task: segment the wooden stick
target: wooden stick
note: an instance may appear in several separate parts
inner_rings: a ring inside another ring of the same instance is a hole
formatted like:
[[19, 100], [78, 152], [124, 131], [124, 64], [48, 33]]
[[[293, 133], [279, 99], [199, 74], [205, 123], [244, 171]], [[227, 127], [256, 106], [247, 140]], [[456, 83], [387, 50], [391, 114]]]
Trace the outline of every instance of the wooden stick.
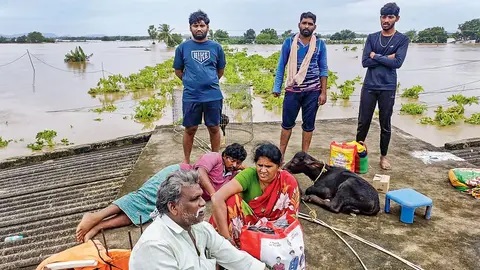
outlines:
[[133, 243], [131, 233], [131, 231], [128, 231], [128, 234], [130, 247], [131, 251], [133, 248]]
[[[103, 228], [102, 230], [101, 228], [101, 232], [105, 247], [107, 256], [109, 256], [108, 247], [106, 239], [104, 232]], [[109, 269], [112, 270], [112, 267], [109, 263]]]

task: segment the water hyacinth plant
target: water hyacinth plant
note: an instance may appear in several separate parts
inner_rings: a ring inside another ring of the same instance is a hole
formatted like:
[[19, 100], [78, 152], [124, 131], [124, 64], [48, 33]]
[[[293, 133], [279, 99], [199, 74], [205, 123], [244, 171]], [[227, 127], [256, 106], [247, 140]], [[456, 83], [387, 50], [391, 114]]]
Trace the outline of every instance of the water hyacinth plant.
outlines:
[[401, 104], [401, 108], [400, 110], [401, 114], [414, 115], [420, 115], [422, 114], [428, 109], [427, 105], [423, 104], [411, 103]]
[[401, 97], [405, 98], [418, 99], [420, 93], [424, 92], [424, 91], [423, 87], [419, 85], [416, 85], [410, 88], [404, 89], [402, 95], [401, 93]]
[[158, 119], [162, 116], [162, 112], [166, 105], [167, 104], [166, 99], [158, 99], [153, 97], [146, 100], [144, 100], [140, 101], [140, 105], [135, 108], [135, 113], [134, 118], [139, 121], [142, 122], [150, 122]]
[[8, 146], [8, 144], [13, 140], [7, 140], [3, 139], [0, 135], [0, 148], [3, 148]]
[[109, 105], [105, 105], [100, 108], [96, 108], [90, 111], [92, 111], [97, 113], [110, 112], [114, 112], [117, 108], [116, 106], [112, 104], [107, 104]]
[[337, 86], [338, 90], [339, 88], [339, 93], [331, 91], [330, 93], [332, 100], [339, 100], [337, 99], [349, 100], [351, 95], [353, 94], [356, 89], [356, 86], [360, 84], [362, 77], [358, 76], [352, 80], [347, 80], [342, 84]]
[[420, 123], [425, 124], [430, 124], [444, 126], [452, 125], [456, 124], [460, 120], [464, 119], [466, 123], [472, 124], [476, 124], [478, 121], [478, 114], [474, 114], [469, 118], [465, 119], [465, 110], [465, 105], [469, 105], [478, 104], [478, 97], [475, 96], [471, 97], [467, 97], [460, 94], [454, 94], [447, 98], [448, 101], [456, 103], [456, 105], [451, 106], [446, 109], [439, 105], [435, 111], [435, 116], [433, 119], [430, 117], [425, 117], [420, 119]]
[[37, 133], [36, 137], [36, 141], [33, 143], [28, 144], [27, 147], [33, 150], [39, 150], [43, 149], [44, 146], [47, 146], [51, 148], [55, 146], [55, 143], [53, 139], [57, 136], [57, 132], [54, 130], [50, 130], [46, 129]]
[[478, 125], [480, 125], [480, 113], [474, 113], [476, 114], [472, 114], [470, 118], [465, 119], [465, 122], [469, 124]]

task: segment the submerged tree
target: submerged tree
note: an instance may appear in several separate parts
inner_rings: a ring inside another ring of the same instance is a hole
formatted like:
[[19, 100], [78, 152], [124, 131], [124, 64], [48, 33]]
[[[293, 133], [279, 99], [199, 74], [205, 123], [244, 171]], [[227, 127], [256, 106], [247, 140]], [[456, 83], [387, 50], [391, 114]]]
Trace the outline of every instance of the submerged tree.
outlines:
[[291, 36], [292, 36], [293, 32], [292, 30], [289, 30], [285, 31], [282, 35], [282, 40], [284, 40]]
[[345, 29], [335, 33], [329, 38], [332, 40], [340, 40], [338, 41], [352, 40], [356, 38], [356, 33], [350, 30], [346, 29]]
[[254, 43], [256, 36], [255, 30], [253, 29], [248, 29], [243, 35], [244, 41], [246, 44], [250, 44]]
[[86, 55], [83, 50], [80, 46], [79, 46], [74, 49], [76, 50], [71, 50], [70, 52], [65, 55], [65, 57], [64, 61], [67, 62], [85, 62], [89, 60], [89, 58], [93, 56], [93, 53], [89, 55]]
[[417, 39], [416, 41], [419, 43], [446, 43], [447, 41], [448, 35], [444, 28], [442, 27], [431, 27], [433, 28], [428, 28], [418, 32]]
[[467, 21], [459, 25], [458, 30], [459, 30], [458, 35], [462, 40], [475, 40], [476, 42], [480, 42], [480, 18], [476, 19], [475, 19], [468, 21]]
[[46, 41], [45, 37], [39, 32], [36, 31], [28, 33], [27, 37], [27, 41], [30, 43], [41, 43]]
[[405, 33], [405, 34], [409, 39], [411, 42], [416, 42], [417, 33], [416, 30], [410, 30], [406, 32]]
[[258, 44], [277, 44], [283, 42], [278, 37], [276, 30], [275, 30], [271, 28], [269, 28], [261, 30], [260, 34], [257, 35], [255, 41]]
[[214, 40], [221, 43], [228, 43], [229, 39], [229, 35], [227, 31], [220, 29], [219, 29], [214, 32]]

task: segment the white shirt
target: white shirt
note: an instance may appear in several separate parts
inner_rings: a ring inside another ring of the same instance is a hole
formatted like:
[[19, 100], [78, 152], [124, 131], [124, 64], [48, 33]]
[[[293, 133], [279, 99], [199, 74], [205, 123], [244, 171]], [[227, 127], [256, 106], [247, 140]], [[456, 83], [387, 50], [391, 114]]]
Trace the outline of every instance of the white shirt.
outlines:
[[[265, 270], [265, 264], [256, 259], [249, 254], [236, 248], [228, 241], [216, 232], [210, 224], [204, 221], [191, 227], [191, 231], [196, 241], [197, 250], [187, 231], [181, 227], [165, 214], [154, 220], [150, 226], [146, 229], [133, 249], [130, 258], [129, 265], [129, 269], [134, 270], [174, 269], [187, 270], [216, 270], [216, 262], [227, 269], [237, 270], [243, 270], [247, 269], [256, 270]], [[198, 257], [197, 249], [201, 253]], [[210, 253], [209, 258], [205, 257]]]

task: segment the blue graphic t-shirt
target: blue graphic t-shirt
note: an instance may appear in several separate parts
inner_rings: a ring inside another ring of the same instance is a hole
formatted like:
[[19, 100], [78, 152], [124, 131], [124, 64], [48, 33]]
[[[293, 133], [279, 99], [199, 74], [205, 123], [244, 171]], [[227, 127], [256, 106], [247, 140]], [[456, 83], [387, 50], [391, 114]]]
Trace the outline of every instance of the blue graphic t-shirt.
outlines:
[[205, 42], [196, 42], [193, 40], [187, 40], [179, 45], [176, 49], [173, 68], [177, 70], [183, 70], [183, 77], [182, 79], [184, 88], [183, 97], [183, 101], [192, 102], [206, 102], [224, 99], [219, 86], [218, 69], [224, 69], [226, 64], [225, 55], [223, 50], [220, 44], [216, 42], [208, 40]]

